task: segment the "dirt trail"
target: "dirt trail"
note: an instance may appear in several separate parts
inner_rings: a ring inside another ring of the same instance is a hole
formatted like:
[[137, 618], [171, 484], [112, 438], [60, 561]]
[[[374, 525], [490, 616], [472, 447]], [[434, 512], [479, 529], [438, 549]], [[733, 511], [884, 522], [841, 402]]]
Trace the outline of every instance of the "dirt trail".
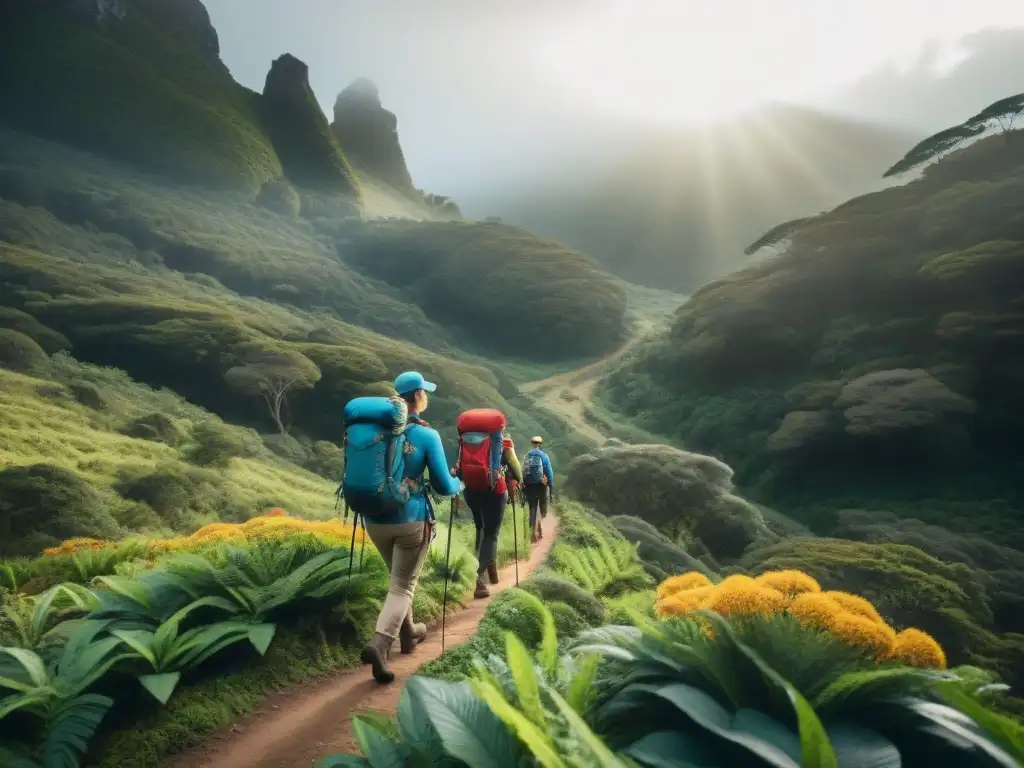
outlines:
[[590, 402], [593, 389], [600, 374], [620, 358], [653, 329], [654, 324], [649, 318], [642, 318], [639, 323], [633, 336], [616, 350], [603, 358], [578, 369], [541, 380], [526, 383], [520, 386], [520, 391], [526, 394], [539, 394], [536, 401], [540, 406], [567, 419], [576, 431], [588, 440], [601, 446], [608, 437], [585, 420], [584, 409]]
[[[439, 657], [441, 653], [440, 632], [436, 626], [413, 655], [400, 655], [396, 643], [392, 666], [399, 679], [389, 686], [378, 685], [371, 679], [368, 666], [330, 676], [320, 681], [297, 686], [267, 698], [258, 709], [230, 727], [215, 734], [201, 746], [176, 756], [165, 763], [163, 768], [308, 768], [314, 760], [331, 754], [359, 752], [352, 733], [351, 714], [361, 711], [395, 712], [404, 682], [422, 665]], [[501, 590], [515, 585], [515, 567], [513, 563], [500, 570], [500, 585], [491, 588], [492, 598], [471, 601], [466, 609], [448, 615], [446, 627], [446, 648], [451, 648], [472, 638], [487, 607]], [[528, 560], [519, 562], [520, 581], [542, 564], [557, 534], [557, 519], [549, 515], [544, 526], [544, 539], [534, 546]]]

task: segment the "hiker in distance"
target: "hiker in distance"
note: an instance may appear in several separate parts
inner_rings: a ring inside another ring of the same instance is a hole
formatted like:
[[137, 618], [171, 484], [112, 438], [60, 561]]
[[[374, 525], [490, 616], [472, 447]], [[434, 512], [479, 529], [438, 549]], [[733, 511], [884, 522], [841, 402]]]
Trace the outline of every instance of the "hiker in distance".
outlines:
[[351, 400], [345, 408], [345, 475], [342, 486], [346, 504], [364, 519], [366, 533], [382, 556], [389, 570], [389, 588], [372, 637], [361, 653], [362, 663], [371, 665], [374, 679], [385, 684], [396, 677], [388, 665], [390, 650], [397, 635], [402, 653], [411, 653], [426, 636], [426, 624], [414, 623], [411, 608], [414, 591], [434, 533], [435, 518], [424, 481], [424, 470], [429, 470], [430, 487], [441, 496], [455, 497], [463, 485], [451, 475], [439, 434], [421, 418], [436, 387], [417, 372], [403, 372], [393, 382], [398, 397], [364, 397]]
[[496, 560], [498, 540], [510, 492], [514, 493], [523, 476], [512, 440], [508, 433], [505, 416], [499, 411], [492, 409], [474, 409], [460, 414], [457, 423], [459, 435], [459, 452], [453, 473], [465, 483], [464, 498], [472, 513], [476, 530], [475, 550], [479, 563], [474, 598], [485, 598], [491, 595], [484, 577], [494, 586], [499, 582]]
[[541, 520], [547, 517], [549, 498], [554, 486], [553, 471], [549, 457], [542, 448], [543, 438], [535, 435], [531, 440], [532, 448], [525, 455], [523, 461], [523, 485], [529, 508], [529, 521], [531, 532], [531, 542], [535, 543], [543, 537]]

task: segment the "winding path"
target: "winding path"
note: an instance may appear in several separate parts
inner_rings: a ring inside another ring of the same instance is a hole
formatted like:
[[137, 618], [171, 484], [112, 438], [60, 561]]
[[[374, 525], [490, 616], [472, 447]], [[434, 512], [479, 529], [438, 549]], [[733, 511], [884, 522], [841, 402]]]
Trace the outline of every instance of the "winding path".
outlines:
[[[334, 754], [360, 752], [352, 734], [351, 714], [362, 711], [375, 711], [394, 714], [405, 681], [421, 666], [441, 656], [440, 631], [433, 631], [412, 655], [401, 655], [396, 649], [391, 666], [399, 680], [388, 686], [377, 685], [371, 678], [367, 666], [328, 676], [320, 681], [302, 684], [270, 696], [254, 711], [236, 723], [211, 736], [203, 745], [175, 756], [164, 763], [165, 768], [308, 768], [315, 759]], [[487, 607], [502, 590], [515, 585], [515, 563], [500, 570], [500, 584], [491, 588], [491, 598], [471, 601], [465, 609], [449, 615], [446, 626], [446, 649], [472, 639]], [[545, 525], [545, 538], [533, 546], [529, 559], [518, 564], [520, 581], [542, 564], [557, 535], [558, 519], [550, 514]]]
[[581, 368], [544, 379], [530, 382], [520, 385], [520, 392], [536, 396], [537, 405], [568, 420], [571, 426], [584, 438], [598, 445], [604, 444], [608, 436], [602, 433], [585, 419], [584, 409], [591, 402], [593, 390], [600, 375], [629, 351], [655, 327], [654, 322], [647, 317], [640, 319], [633, 335], [617, 349], [608, 355]]

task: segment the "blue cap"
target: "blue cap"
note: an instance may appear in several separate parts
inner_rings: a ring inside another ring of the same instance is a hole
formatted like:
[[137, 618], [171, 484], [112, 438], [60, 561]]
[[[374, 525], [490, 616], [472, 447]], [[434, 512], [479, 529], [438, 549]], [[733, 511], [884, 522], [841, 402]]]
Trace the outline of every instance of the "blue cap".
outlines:
[[430, 392], [436, 391], [436, 384], [425, 380], [420, 372], [408, 371], [400, 374], [394, 381], [394, 387], [398, 395], [404, 395], [420, 389]]

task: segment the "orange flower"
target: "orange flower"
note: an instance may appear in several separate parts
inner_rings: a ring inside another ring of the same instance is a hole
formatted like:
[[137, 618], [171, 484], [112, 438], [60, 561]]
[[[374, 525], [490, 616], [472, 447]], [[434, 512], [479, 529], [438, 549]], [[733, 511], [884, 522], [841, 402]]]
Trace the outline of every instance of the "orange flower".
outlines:
[[785, 595], [777, 590], [757, 584], [754, 580], [744, 576], [735, 575], [729, 577], [716, 587], [704, 606], [726, 617], [740, 615], [759, 615], [768, 616], [778, 614], [784, 611], [788, 601]]
[[287, 512], [282, 508], [278, 507], [274, 507], [265, 512], [265, 516], [270, 517], [287, 516]]
[[835, 617], [830, 628], [831, 633], [839, 637], [851, 645], [861, 646], [873, 649], [879, 658], [885, 657], [892, 649], [897, 636], [894, 630], [886, 624], [877, 622], [859, 615], [843, 611]]
[[911, 666], [923, 668], [946, 669], [947, 661], [944, 651], [938, 642], [928, 634], [915, 628], [908, 628], [896, 635], [894, 644], [886, 659]]
[[657, 598], [662, 599], [674, 593], [685, 590], [710, 586], [711, 582], [705, 574], [695, 571], [691, 571], [686, 573], [668, 578], [659, 585], [657, 591]]
[[807, 574], [797, 570], [781, 570], [779, 571], [769, 571], [762, 574], [755, 579], [758, 584], [775, 589], [783, 593], [791, 596], [804, 593], [816, 593], [821, 592], [821, 588], [817, 581]]
[[841, 591], [827, 591], [824, 594], [835, 601], [846, 611], [881, 624], [885, 624], [884, 620], [873, 605], [873, 604], [861, 596]]
[[712, 585], [674, 592], [656, 603], [655, 610], [658, 615], [662, 617], [673, 616], [682, 617], [704, 606], [705, 602], [710, 598], [715, 589]]
[[830, 629], [834, 623], [837, 616], [843, 613], [843, 608], [826, 594], [820, 593], [807, 592], [796, 596], [788, 607], [788, 614], [794, 618], [803, 627], [824, 630]]

